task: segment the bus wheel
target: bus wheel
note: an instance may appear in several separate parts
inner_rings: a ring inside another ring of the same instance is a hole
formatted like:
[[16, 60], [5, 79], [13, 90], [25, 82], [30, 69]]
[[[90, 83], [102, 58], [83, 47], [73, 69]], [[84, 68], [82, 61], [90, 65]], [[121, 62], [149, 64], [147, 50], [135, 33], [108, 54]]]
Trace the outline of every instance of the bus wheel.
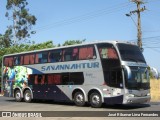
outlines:
[[102, 106], [102, 99], [100, 94], [96, 92], [93, 92], [90, 96], [90, 103], [91, 107], [98, 108]]
[[17, 102], [21, 102], [22, 100], [21, 94], [20, 90], [16, 90], [15, 93], [15, 99]]
[[31, 103], [32, 97], [31, 99], [31, 94], [30, 90], [26, 90], [24, 93], [24, 101], [29, 103], [30, 101]]
[[74, 96], [74, 103], [78, 106], [84, 106], [85, 104], [84, 94], [81, 92], [76, 92]]

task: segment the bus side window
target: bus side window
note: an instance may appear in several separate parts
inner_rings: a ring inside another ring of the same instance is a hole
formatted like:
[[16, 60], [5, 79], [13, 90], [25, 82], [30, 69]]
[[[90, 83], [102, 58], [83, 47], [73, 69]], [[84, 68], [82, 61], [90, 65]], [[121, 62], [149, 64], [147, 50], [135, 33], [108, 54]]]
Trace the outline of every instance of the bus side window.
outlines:
[[35, 84], [39, 84], [43, 85], [45, 82], [45, 75], [36, 75], [35, 78]]
[[118, 59], [118, 56], [114, 48], [109, 48], [108, 51], [108, 58], [113, 59]]
[[61, 84], [61, 75], [54, 75], [54, 84], [58, 85]]
[[70, 82], [74, 84], [75, 85], [82, 85], [84, 83], [84, 79], [83, 72], [73, 72], [75, 73], [70, 73]]
[[35, 75], [28, 75], [28, 84], [33, 84], [35, 80]]
[[12, 56], [9, 60], [9, 67], [13, 66], [13, 58]]
[[24, 58], [22, 54], [20, 60], [20, 65], [21, 65], [25, 64], [24, 63], [23, 64], [24, 60], [23, 58]]
[[63, 73], [62, 76], [62, 85], [68, 85], [70, 81], [69, 78], [69, 73]]
[[13, 65], [13, 57], [6, 57], [4, 60], [4, 65], [8, 67], [12, 67]]
[[71, 61], [72, 59], [72, 49], [70, 48], [66, 48], [68, 49], [64, 49], [63, 52], [63, 61]]
[[111, 47], [106, 47], [102, 48], [99, 48], [99, 52], [102, 59], [103, 58], [106, 59], [104, 58], [109, 59], [118, 59], [118, 56], [115, 49]]
[[20, 56], [15, 56], [14, 59], [14, 65], [20, 65]]
[[20, 56], [15, 56], [14, 59], [14, 63], [15, 67], [17, 65], [23, 65], [23, 56], [22, 55]]
[[85, 48], [81, 47], [79, 50], [79, 60], [85, 60], [87, 55], [86, 56], [87, 50], [87, 48]]
[[52, 83], [53, 79], [53, 75], [51, 74], [50, 74], [48, 75], [47, 76], [48, 84], [50, 85], [54, 83]]
[[48, 53], [46, 52], [42, 52], [44, 53], [37, 53], [36, 55], [35, 62], [38, 63], [47, 63], [48, 61]]
[[108, 58], [108, 49], [106, 48], [100, 48], [99, 51], [101, 58]]
[[4, 66], [9, 66], [9, 58], [4, 58]]
[[24, 55], [24, 63], [25, 65], [29, 64], [29, 55]]
[[48, 77], [48, 84], [53, 85], [57, 85], [61, 84], [61, 75], [59, 74], [49, 74]]
[[72, 59], [74, 60], [78, 60], [78, 48], [74, 48], [72, 54]]
[[94, 55], [93, 51], [93, 47], [88, 47], [87, 50], [87, 59], [93, 59], [93, 53]]
[[53, 52], [49, 52], [48, 58], [48, 62], [54, 63], [55, 61], [56, 63], [56, 60]]
[[93, 46], [84, 46], [86, 47], [81, 47], [79, 50], [79, 60], [81, 60], [92, 59], [96, 57], [95, 51]]
[[48, 62], [52, 62], [52, 63], [56, 62], [60, 62], [61, 60], [62, 50], [52, 50], [54, 51], [50, 51], [48, 57]]
[[30, 54], [32, 55], [29, 55], [29, 62], [30, 64], [34, 64], [34, 54]]

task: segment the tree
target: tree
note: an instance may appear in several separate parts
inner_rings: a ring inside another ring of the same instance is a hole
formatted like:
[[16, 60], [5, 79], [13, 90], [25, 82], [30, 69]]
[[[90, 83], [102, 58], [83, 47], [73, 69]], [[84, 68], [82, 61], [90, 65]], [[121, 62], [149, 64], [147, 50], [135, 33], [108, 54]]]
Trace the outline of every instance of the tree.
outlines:
[[82, 39], [84, 40], [68, 40], [64, 42], [63, 46], [73, 45], [78, 44], [83, 44], [81, 43], [85, 42], [86, 39]]
[[26, 38], [30, 37], [30, 35], [34, 32], [32, 31], [31, 30], [32, 26], [36, 24], [36, 20], [37, 20], [35, 16], [30, 14], [29, 15], [29, 10], [25, 7], [29, 4], [28, 3], [26, 0], [7, 0], [7, 4], [6, 7], [8, 11], [7, 11], [5, 16], [10, 20], [14, 21], [13, 22], [13, 25], [8, 26], [7, 32], [8, 31], [10, 31], [12, 36], [8, 36], [11, 38], [9, 39], [13, 39], [13, 44], [15, 45], [19, 43], [22, 39], [26, 40]]
[[0, 49], [5, 48], [7, 48], [11, 46], [12, 44], [12, 42], [10, 38], [12, 37], [11, 33], [12, 35], [12, 30], [11, 29], [7, 29], [9, 30], [6, 30], [5, 34], [3, 35], [0, 34]]

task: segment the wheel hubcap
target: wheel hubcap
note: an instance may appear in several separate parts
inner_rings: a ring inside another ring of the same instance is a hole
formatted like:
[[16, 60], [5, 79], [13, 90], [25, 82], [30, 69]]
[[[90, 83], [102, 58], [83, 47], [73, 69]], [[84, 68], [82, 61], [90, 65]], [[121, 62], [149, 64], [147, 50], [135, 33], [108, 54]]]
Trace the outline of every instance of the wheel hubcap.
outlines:
[[78, 103], [82, 103], [83, 101], [83, 95], [79, 94], [78, 96], [77, 94], [76, 100]]
[[27, 101], [30, 100], [30, 94], [28, 93], [26, 93], [25, 98]]
[[16, 99], [20, 99], [21, 98], [21, 94], [19, 93], [20, 92], [16, 93]]
[[100, 99], [98, 95], [94, 95], [92, 98], [92, 103], [95, 104], [99, 104], [100, 103]]

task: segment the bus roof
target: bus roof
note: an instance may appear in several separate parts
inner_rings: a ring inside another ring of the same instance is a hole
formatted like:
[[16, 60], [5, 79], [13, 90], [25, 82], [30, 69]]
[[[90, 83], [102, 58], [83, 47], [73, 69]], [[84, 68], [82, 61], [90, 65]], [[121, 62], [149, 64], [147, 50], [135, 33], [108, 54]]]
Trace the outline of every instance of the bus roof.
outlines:
[[13, 55], [19, 55], [29, 53], [39, 52], [52, 50], [61, 49], [73, 47], [76, 47], [86, 45], [91, 45], [101, 43], [109, 43], [115, 45], [117, 43], [132, 44], [133, 44], [133, 43], [125, 41], [109, 41], [105, 40], [103, 41], [99, 41], [89, 42], [85, 42], [81, 44], [79, 44], [64, 46], [57, 47], [42, 49], [38, 50], [28, 51], [18, 53], [8, 54], [3, 56], [3, 57], [8, 56], [13, 56], [11, 55], [15, 56]]

